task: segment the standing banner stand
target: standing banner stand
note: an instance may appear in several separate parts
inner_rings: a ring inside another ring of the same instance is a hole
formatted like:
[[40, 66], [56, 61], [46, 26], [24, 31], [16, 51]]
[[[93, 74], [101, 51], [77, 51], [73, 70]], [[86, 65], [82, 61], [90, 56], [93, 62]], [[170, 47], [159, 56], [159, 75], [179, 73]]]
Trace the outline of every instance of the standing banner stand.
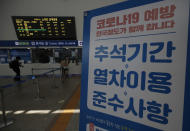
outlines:
[[53, 76], [52, 80], [53, 78], [52, 84], [52, 88], [58, 88], [58, 86], [57, 86], [55, 81], [56, 79], [55, 73], [56, 72], [52, 71], [52, 78]]
[[36, 95], [35, 100], [42, 100], [46, 98], [42, 96], [41, 95], [40, 89], [39, 82], [40, 77], [38, 76], [36, 76], [34, 80], [33, 78], [33, 84], [35, 89], [36, 87]]
[[80, 131], [158, 131], [162, 130], [167, 131], [190, 131], [189, 123], [190, 119], [190, 83], [189, 79], [190, 73], [190, 60], [189, 27], [189, 0], [130, 0], [125, 2], [85, 12], [84, 15], [84, 25], [82, 78], [80, 114]]
[[36, 93], [35, 100], [37, 100], [37, 101], [45, 99], [45, 97], [42, 97], [40, 91], [39, 82], [39, 78], [40, 76], [39, 75], [35, 75], [34, 73], [34, 69], [35, 70], [37, 69], [32, 68], [32, 74], [33, 86], [35, 90], [36, 88]]
[[[32, 75], [33, 85], [35, 89], [36, 87], [36, 93], [37, 91], [36, 95], [35, 100], [44, 100], [42, 99], [46, 98], [41, 96], [39, 82], [40, 84], [40, 77], [46, 76], [47, 75], [51, 73], [52, 73], [52, 80], [51, 78], [52, 82], [52, 88], [59, 88], [56, 86], [55, 77], [55, 71], [60, 70], [60, 68], [32, 68], [31, 73], [32, 71]], [[36, 74], [34, 73], [35, 69], [36, 71], [45, 70], [49, 70], [49, 71], [42, 74]]]

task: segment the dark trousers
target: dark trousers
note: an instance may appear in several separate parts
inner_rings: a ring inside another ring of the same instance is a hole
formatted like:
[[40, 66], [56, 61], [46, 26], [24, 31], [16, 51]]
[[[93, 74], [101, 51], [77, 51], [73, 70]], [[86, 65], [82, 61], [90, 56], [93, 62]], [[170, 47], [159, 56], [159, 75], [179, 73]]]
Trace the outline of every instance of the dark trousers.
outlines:
[[12, 70], [16, 73], [16, 75], [14, 79], [16, 81], [20, 81], [20, 69], [18, 68], [16, 68]]

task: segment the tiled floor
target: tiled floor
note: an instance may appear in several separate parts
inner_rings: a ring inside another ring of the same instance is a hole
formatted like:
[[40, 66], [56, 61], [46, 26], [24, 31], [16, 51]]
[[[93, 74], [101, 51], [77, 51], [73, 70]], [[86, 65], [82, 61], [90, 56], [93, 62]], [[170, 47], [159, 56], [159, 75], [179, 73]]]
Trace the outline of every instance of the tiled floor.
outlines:
[[[60, 80], [60, 78], [56, 77], [54, 82], [51, 77], [41, 77], [43, 78], [39, 78], [40, 96], [43, 99], [37, 99], [35, 98], [39, 98], [38, 93], [37, 86], [33, 85], [33, 80], [27, 80], [26, 78], [22, 78], [28, 81], [22, 83], [16, 87], [11, 87], [4, 89], [5, 102], [6, 106], [6, 111], [8, 111], [7, 118], [11, 118], [14, 122], [13, 124], [7, 127], [0, 129], [0, 130], [5, 131], [46, 131], [50, 130], [53, 124], [55, 124], [56, 119], [63, 109], [60, 108], [64, 107], [72, 96], [76, 89], [76, 88], [80, 83], [80, 77], [72, 77], [63, 83]], [[71, 121], [66, 129], [68, 131], [78, 131], [79, 119], [79, 112], [72, 114], [72, 116]], [[15, 84], [13, 80], [10, 78], [1, 78], [0, 81], [0, 86], [12, 83]], [[0, 121], [2, 124], [2, 115], [0, 115]], [[79, 105], [78, 103], [77, 110], [79, 110]], [[0, 107], [1, 110], [3, 108], [1, 107]]]

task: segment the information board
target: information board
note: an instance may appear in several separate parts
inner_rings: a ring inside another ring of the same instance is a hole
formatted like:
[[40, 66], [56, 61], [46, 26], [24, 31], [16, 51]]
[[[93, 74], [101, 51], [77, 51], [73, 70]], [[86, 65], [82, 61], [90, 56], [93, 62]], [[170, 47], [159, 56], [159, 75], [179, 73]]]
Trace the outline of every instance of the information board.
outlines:
[[84, 21], [83, 57], [82, 77], [80, 115], [80, 131], [158, 131], [162, 130], [167, 131], [189, 131], [190, 111], [190, 84], [189, 77], [190, 73], [189, 40], [189, 0], [130, 0], [125, 2], [85, 12]]
[[75, 17], [61, 17], [51, 16], [53, 17], [45, 16], [12, 16], [13, 21], [18, 39], [21, 40], [76, 40]]

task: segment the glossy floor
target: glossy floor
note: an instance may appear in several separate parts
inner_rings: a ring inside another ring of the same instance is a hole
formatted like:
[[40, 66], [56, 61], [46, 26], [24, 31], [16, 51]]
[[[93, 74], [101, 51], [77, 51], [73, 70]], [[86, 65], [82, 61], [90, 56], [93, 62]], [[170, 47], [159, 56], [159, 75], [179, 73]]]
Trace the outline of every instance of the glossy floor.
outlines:
[[[80, 95], [80, 77], [71, 77], [63, 82], [61, 81], [59, 77], [53, 78], [50, 76], [44, 76], [46, 77], [41, 77], [37, 79], [33, 80], [26, 78], [22, 78], [22, 80], [26, 80], [22, 83], [16, 83], [10, 78], [0, 78], [0, 86], [8, 85], [12, 84], [3, 89], [4, 94], [4, 98], [7, 116], [7, 118], [14, 121], [14, 123], [6, 127], [0, 129], [0, 130], [5, 131], [60, 131], [78, 131], [79, 123], [79, 119], [80, 109], [79, 105]], [[3, 116], [1, 112], [0, 117], [0, 123], [2, 123]], [[0, 108], [2, 111], [2, 104]]]

